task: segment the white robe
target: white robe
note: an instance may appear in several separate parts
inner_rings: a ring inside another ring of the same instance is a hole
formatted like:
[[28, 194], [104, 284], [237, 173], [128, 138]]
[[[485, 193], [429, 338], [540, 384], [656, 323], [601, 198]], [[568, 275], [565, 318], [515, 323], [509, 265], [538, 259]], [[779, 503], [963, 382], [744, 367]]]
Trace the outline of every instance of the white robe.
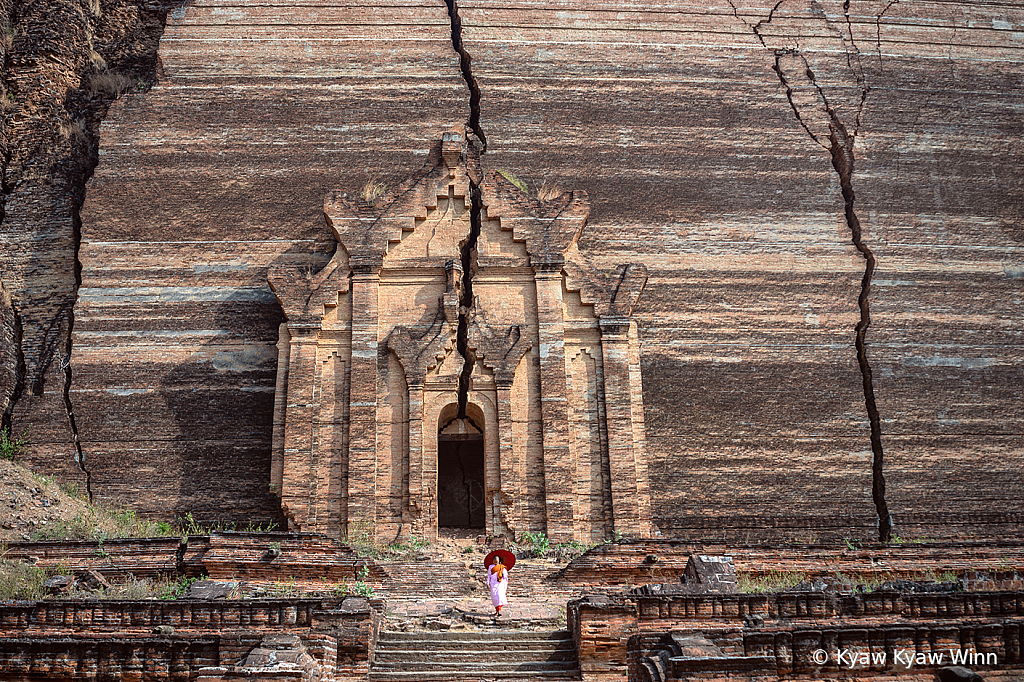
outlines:
[[504, 571], [503, 579], [499, 581], [496, 577], [496, 573], [488, 569], [487, 583], [491, 591], [492, 603], [495, 607], [507, 605], [506, 593], [508, 582], [508, 571], [506, 567]]

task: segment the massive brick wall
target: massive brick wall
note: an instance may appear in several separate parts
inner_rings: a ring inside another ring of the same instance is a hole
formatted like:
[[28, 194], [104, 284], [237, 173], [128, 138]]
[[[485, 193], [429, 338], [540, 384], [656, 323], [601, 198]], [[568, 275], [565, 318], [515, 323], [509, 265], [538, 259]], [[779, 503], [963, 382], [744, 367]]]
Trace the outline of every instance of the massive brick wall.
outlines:
[[29, 431], [38, 465], [84, 484], [86, 477], [78, 465], [73, 420], [63, 392], [70, 380], [69, 359], [77, 288], [79, 215], [86, 180], [95, 166], [98, 128], [111, 100], [125, 89], [140, 90], [154, 78], [157, 45], [170, 3], [129, 0], [47, 0], [36, 2], [6, 0], [0, 3], [0, 23], [4, 28], [0, 48], [0, 159], [3, 176], [0, 199], [0, 279], [20, 323], [3, 339], [4, 349], [0, 354], [0, 408], [4, 424], [16, 421], [15, 433]]
[[323, 7], [315, 1], [270, 5], [194, 2], [171, 15], [160, 49], [164, 77], [148, 94], [119, 101], [104, 123], [102, 157], [83, 209], [83, 281], [77, 311], [74, 400], [94, 491], [103, 499], [131, 503], [150, 513], [166, 515], [191, 511], [203, 518], [277, 518], [277, 501], [270, 489], [270, 449], [280, 310], [266, 282], [268, 266], [297, 254], [304, 265], [329, 235], [322, 216], [323, 198], [333, 188], [355, 193], [372, 177], [393, 185], [421, 166], [435, 132], [468, 111], [444, 5]]
[[[459, 4], [464, 49], [479, 96], [479, 129], [488, 139], [483, 167], [511, 171], [535, 188], [543, 182], [588, 191], [593, 207], [579, 247], [588, 259], [608, 266], [643, 260], [651, 275], [638, 305], [654, 517], [664, 534], [726, 538], [869, 536], [877, 525], [872, 472], [883, 471], [898, 534], [998, 536], [1021, 528], [1021, 461], [1022, 209], [1020, 8], [962, 3], [849, 3], [786, 0], [780, 4], [665, 2], [635, 6], [580, 0], [509, 5], [501, 0], [472, 0]], [[444, 4], [337, 7], [295, 1], [272, 6], [205, 0], [173, 12], [160, 48], [162, 78], [149, 92], [120, 99], [104, 123], [98, 164], [82, 213], [82, 284], [75, 310], [72, 400], [94, 493], [155, 513], [274, 518], [277, 506], [269, 491], [270, 438], [279, 311], [265, 282], [269, 265], [290, 259], [315, 266], [328, 240], [320, 212], [327, 190], [355, 191], [374, 175], [393, 185], [417, 169], [431, 140], [468, 113], [469, 101]], [[864, 381], [869, 366], [880, 439], [873, 449]], [[859, 364], [854, 331], [869, 306], [872, 318]], [[60, 471], [64, 451], [42, 449], [34, 463]], [[873, 287], [861, 302], [868, 249], [875, 263]], [[29, 405], [21, 421], [59, 422]], [[35, 334], [58, 325], [30, 320]]]
[[[877, 400], [889, 508], [903, 534], [937, 535], [967, 531], [996, 536], [1019, 527], [1021, 508], [1021, 264], [1021, 107], [1021, 9], [970, 4], [857, 2], [820, 2], [714, 3], [673, 1], [633, 6], [604, 2], [507, 3], [499, 0], [460, 1], [465, 43], [481, 93], [481, 124], [490, 142], [485, 162], [512, 171], [534, 185], [545, 181], [588, 192], [594, 204], [580, 250], [611, 265], [642, 257], [651, 276], [635, 314], [642, 319], [645, 404], [655, 518], [665, 533], [725, 538], [869, 533], [877, 514], [871, 497], [873, 453], [855, 336], [866, 259], [854, 248], [842, 185], [857, 195], [852, 207], [877, 264], [868, 302], [874, 318], [865, 340]], [[829, 124], [857, 136], [845, 158], [834, 159]]]

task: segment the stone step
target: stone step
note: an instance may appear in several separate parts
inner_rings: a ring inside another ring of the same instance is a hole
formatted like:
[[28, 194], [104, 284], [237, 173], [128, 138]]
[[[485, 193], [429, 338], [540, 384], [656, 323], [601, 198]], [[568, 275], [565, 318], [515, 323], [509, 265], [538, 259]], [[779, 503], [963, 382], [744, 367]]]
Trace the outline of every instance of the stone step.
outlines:
[[514, 679], [520, 682], [547, 682], [551, 680], [580, 680], [579, 671], [552, 671], [488, 670], [469, 668], [464, 666], [457, 670], [405, 671], [378, 671], [371, 670], [367, 677], [370, 682], [397, 682], [427, 680], [481, 680]]
[[376, 651], [419, 651], [423, 652], [471, 650], [505, 651], [575, 651], [575, 646], [571, 640], [526, 640], [504, 641], [478, 641], [468, 640], [456, 641], [445, 640], [441, 641], [421, 641], [377, 642]]
[[380, 632], [369, 677], [374, 681], [423, 679], [434, 680], [516, 678], [520, 680], [539, 679], [578, 679], [578, 664], [574, 643], [569, 632], [562, 630], [540, 631], [505, 631], [485, 632], [461, 631], [449, 633], [425, 632]]
[[457, 650], [427, 652], [420, 650], [398, 650], [376, 651], [374, 655], [375, 664], [401, 663], [410, 661], [421, 662], [452, 663], [459, 662], [470, 663], [491, 657], [500, 656], [501, 661], [506, 662], [516, 661], [525, 662], [576, 662], [576, 652], [572, 649], [561, 649], [556, 651], [537, 649], [509, 650], [479, 649], [463, 649]]
[[505, 631], [482, 632], [478, 631], [462, 631], [447, 633], [416, 631], [409, 632], [384, 630], [379, 633], [378, 645], [394, 642], [426, 642], [432, 645], [453, 642], [505, 642], [526, 641], [549, 642], [565, 642], [572, 643], [572, 634], [565, 630]]
[[528, 651], [541, 652], [554, 652], [575, 651], [575, 645], [570, 641], [561, 641], [549, 642], [537, 640], [502, 642], [463, 641], [459, 642], [444, 641], [432, 642], [399, 642], [378, 643], [375, 650], [379, 653], [400, 651], [405, 652], [421, 652], [426, 655], [437, 652], [449, 653], [463, 651], [522, 652]]

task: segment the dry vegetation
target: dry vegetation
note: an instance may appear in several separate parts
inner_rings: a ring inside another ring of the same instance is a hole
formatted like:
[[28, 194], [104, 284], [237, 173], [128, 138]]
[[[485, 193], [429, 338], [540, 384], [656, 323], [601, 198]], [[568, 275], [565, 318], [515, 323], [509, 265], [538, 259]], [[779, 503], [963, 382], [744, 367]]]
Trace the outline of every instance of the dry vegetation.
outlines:
[[[129, 574], [120, 579], [102, 583], [91, 577], [79, 578], [68, 588], [59, 592], [47, 587], [47, 581], [58, 576], [71, 576], [72, 572], [66, 567], [51, 567], [43, 568], [22, 562], [0, 558], [0, 602], [11, 601], [32, 601], [48, 598], [79, 599], [127, 599], [131, 600], [148, 599], [176, 599], [182, 597], [190, 584], [196, 580], [183, 577], [159, 579], [139, 579]], [[0, 554], [4, 551], [0, 546]]]
[[387, 190], [386, 185], [378, 178], [372, 178], [365, 183], [360, 194], [362, 200], [372, 205], [376, 205], [377, 201], [383, 197]]
[[822, 578], [816, 578], [799, 571], [773, 571], [755, 574], [737, 570], [737, 586], [741, 593], [766, 593], [783, 592], [803, 584], [817, 583], [841, 591], [870, 592], [882, 588], [888, 584], [900, 582], [911, 582], [936, 585], [941, 584], [956, 584], [960, 578], [954, 571], [921, 570], [915, 574], [898, 576], [887, 572], [881, 572], [871, 575], [849, 575], [838, 572]]
[[72, 140], [78, 143], [86, 142], [88, 138], [87, 135], [86, 122], [82, 119], [69, 123], [64, 123], [60, 124], [60, 132], [62, 137], [67, 140]]
[[541, 184], [537, 191], [537, 197], [540, 201], [545, 202], [551, 201], [559, 197], [563, 194], [563, 190], [556, 184], [545, 179]]
[[115, 72], [103, 72], [94, 74], [90, 79], [87, 89], [90, 97], [102, 96], [107, 97], [117, 97], [133, 89], [136, 85], [136, 81], [131, 77]]
[[769, 571], [768, 573], [759, 575], [737, 572], [737, 587], [741, 593], [767, 593], [784, 591], [795, 586], [807, 578], [806, 574], [798, 572]]
[[59, 573], [54, 569], [44, 569], [20, 562], [0, 559], [0, 601], [19, 600], [33, 600], [42, 598], [47, 592], [45, 585], [45, 581]]
[[511, 172], [504, 169], [499, 169], [497, 172], [505, 179], [524, 193], [529, 193], [529, 189], [527, 184], [516, 176]]
[[4, 504], [0, 518], [0, 541], [43, 540], [98, 540], [121, 537], [174, 535], [178, 532], [170, 523], [158, 523], [139, 518], [134, 511], [89, 504], [82, 491], [75, 484], [61, 484], [49, 477], [36, 474], [14, 461], [24, 445], [24, 436], [12, 436], [3, 432], [0, 437], [0, 499]]
[[203, 525], [188, 512], [173, 523], [146, 519], [129, 509], [89, 503], [86, 495], [76, 484], [58, 483], [55, 479], [35, 473], [18, 463], [26, 446], [26, 434], [12, 435], [6, 431], [0, 431], [0, 503], [6, 503], [0, 510], [0, 542], [63, 540], [100, 540], [134, 537], [183, 537], [193, 535], [205, 535], [218, 530], [246, 530], [252, 532], [270, 531], [274, 528], [252, 525], [239, 529], [233, 524]]
[[0, 581], [0, 601], [35, 600], [50, 596], [64, 598], [150, 599], [172, 599], [181, 597], [193, 578], [142, 579], [129, 575], [107, 582], [85, 575], [58, 593], [46, 587], [46, 580], [73, 573], [66, 567], [39, 567], [22, 562], [5, 559], [6, 543], [14, 541], [90, 540], [99, 541], [97, 552], [103, 552], [103, 540], [130, 537], [178, 537], [208, 534], [212, 529], [197, 523], [189, 513], [174, 523], [152, 521], [141, 517], [131, 510], [90, 504], [75, 484], [59, 484], [54, 479], [34, 473], [16, 461], [24, 454], [27, 436], [1, 431], [0, 436], [0, 502], [6, 503], [0, 513]]
[[96, 71], [102, 72], [107, 70], [107, 63], [100, 53], [93, 49], [89, 51], [89, 56], [90, 62]]

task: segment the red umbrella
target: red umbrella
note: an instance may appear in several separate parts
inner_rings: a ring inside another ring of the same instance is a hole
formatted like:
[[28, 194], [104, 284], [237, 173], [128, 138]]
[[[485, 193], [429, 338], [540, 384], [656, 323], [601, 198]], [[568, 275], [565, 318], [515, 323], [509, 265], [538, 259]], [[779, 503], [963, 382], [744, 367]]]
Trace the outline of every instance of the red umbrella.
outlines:
[[485, 558], [484, 561], [485, 568], [489, 568], [495, 562], [496, 558], [500, 557], [502, 563], [507, 569], [511, 569], [515, 565], [516, 559], [514, 554], [507, 550], [503, 549], [492, 550]]

